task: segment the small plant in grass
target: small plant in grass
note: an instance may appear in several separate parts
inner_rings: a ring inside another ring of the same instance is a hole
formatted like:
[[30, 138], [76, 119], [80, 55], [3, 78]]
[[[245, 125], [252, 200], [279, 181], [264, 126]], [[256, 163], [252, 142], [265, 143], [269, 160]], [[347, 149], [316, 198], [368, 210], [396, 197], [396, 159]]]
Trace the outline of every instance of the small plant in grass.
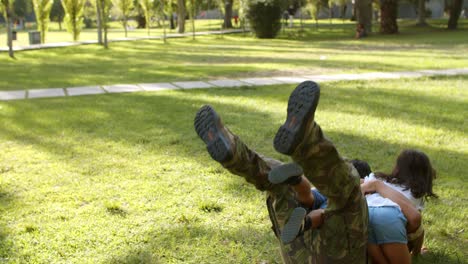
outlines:
[[273, 38], [277, 35], [281, 28], [281, 4], [280, 0], [254, 0], [249, 3], [249, 9], [247, 15], [247, 17], [253, 30], [258, 38]]
[[122, 206], [121, 204], [115, 201], [108, 201], [110, 202], [106, 202], [105, 205], [107, 212], [113, 215], [124, 216], [126, 216], [128, 213]]
[[53, 2], [52, 0], [33, 0], [33, 4], [34, 10], [36, 17], [38, 31], [40, 31], [41, 35], [41, 43], [45, 43], [45, 36], [49, 26], [50, 18], [49, 18]]
[[219, 205], [214, 202], [204, 202], [199, 205], [199, 209], [204, 212], [208, 213], [215, 212], [221, 212], [223, 209], [223, 207]]
[[29, 233], [33, 233], [38, 231], [38, 227], [32, 224], [29, 224], [25, 226], [25, 232]]

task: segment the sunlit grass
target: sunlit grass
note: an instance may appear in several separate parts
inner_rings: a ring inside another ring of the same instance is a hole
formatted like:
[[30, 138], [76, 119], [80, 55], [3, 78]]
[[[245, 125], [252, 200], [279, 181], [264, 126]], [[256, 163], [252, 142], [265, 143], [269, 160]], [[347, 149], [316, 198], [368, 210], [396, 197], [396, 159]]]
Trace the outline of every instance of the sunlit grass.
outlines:
[[[257, 151], [284, 161], [289, 159], [273, 151], [272, 138], [285, 117], [288, 96], [294, 87], [289, 84], [269, 87], [175, 91], [123, 94], [0, 102], [0, 260], [7, 263], [197, 263], [280, 263], [277, 244], [271, 230], [263, 195], [242, 179], [228, 173], [211, 159], [193, 129], [193, 116], [201, 105], [208, 103], [215, 107], [231, 130]], [[468, 211], [466, 207], [467, 178], [465, 162], [468, 158], [465, 112], [468, 103], [467, 76], [405, 80], [337, 82], [324, 84], [316, 119], [344, 156], [368, 160], [374, 170], [389, 171], [397, 154], [404, 148], [418, 148], [428, 154], [438, 172], [435, 189], [440, 198], [428, 202], [424, 213], [427, 235], [426, 244], [432, 252], [416, 261], [420, 263], [462, 263], [468, 243], [465, 227]]]
[[[1, 54], [5, 58], [0, 61], [0, 90], [10, 90], [48, 88], [61, 88], [90, 85], [127, 84], [235, 78], [266, 76], [303, 76], [327, 73], [350, 73], [376, 71], [406, 71], [410, 70], [455, 68], [468, 67], [468, 38], [467, 29], [452, 31], [441, 29], [435, 24], [430, 28], [423, 29], [412, 26], [410, 22], [401, 22], [401, 34], [388, 36], [376, 34], [371, 37], [360, 40], [353, 39], [353, 24], [321, 24], [318, 30], [312, 27], [307, 29], [301, 33], [298, 27], [286, 30], [276, 39], [257, 39], [248, 34], [197, 37], [195, 41], [190, 38], [170, 39], [166, 45], [159, 40], [112, 43], [108, 51], [97, 45], [89, 45], [33, 51], [16, 52], [16, 60], [9, 59], [6, 52]], [[468, 24], [460, 22], [462, 26]]]
[[[66, 31], [65, 24], [62, 23], [62, 29], [59, 28], [58, 23], [52, 22], [49, 30], [46, 34], [46, 39], [45, 43], [68, 42], [73, 42], [73, 38], [72, 34]], [[136, 28], [136, 22], [132, 21], [128, 23], [131, 28], [127, 32], [127, 37], [132, 38], [136, 38], [162, 36], [164, 31], [162, 25], [158, 27], [154, 24], [150, 29], [149, 36], [146, 28], [140, 29]], [[195, 32], [199, 32], [221, 30], [223, 21], [219, 19], [214, 19], [210, 20], [195, 20]], [[25, 30], [17, 30], [17, 40], [13, 42], [13, 46], [29, 46], [29, 31], [38, 31], [34, 23], [27, 23]], [[108, 31], [108, 38], [109, 40], [125, 38], [125, 32], [120, 22], [112, 22]], [[82, 28], [79, 39], [79, 41], [97, 41], [97, 28]], [[6, 31], [4, 27], [0, 27], [0, 47], [6, 47]], [[166, 21], [165, 25], [166, 29], [166, 34], [178, 33], [177, 29], [170, 29], [168, 22]], [[186, 32], [191, 33], [192, 31], [192, 25], [190, 21], [187, 21], [186, 28]]]

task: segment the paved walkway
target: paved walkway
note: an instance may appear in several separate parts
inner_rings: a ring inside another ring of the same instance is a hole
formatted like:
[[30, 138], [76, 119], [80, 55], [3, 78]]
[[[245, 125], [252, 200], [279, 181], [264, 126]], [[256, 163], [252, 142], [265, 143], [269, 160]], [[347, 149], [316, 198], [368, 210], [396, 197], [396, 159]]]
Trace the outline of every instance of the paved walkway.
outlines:
[[[82, 45], [91, 44], [98, 44], [97, 39], [92, 41], [67, 42], [58, 42], [54, 43], [38, 44], [26, 46], [14, 46], [12, 50], [16, 51], [37, 50], [41, 49], [52, 48], [66, 47]], [[196, 36], [210, 35], [231, 34], [236, 33], [240, 33], [245, 32], [241, 29], [232, 29], [230, 30], [207, 31], [201, 32], [195, 32]], [[128, 38], [121, 38], [111, 39], [107, 42], [119, 42], [126, 41], [163, 39], [162, 34], [157, 36], [136, 37]], [[190, 32], [188, 33], [171, 33], [166, 35], [166, 38], [172, 38], [191, 37], [194, 33]], [[0, 52], [4, 52], [8, 51], [8, 47], [0, 47]], [[249, 30], [244, 31], [249, 33]]]
[[259, 78], [227, 79], [204, 81], [186, 81], [159, 83], [125, 84], [79, 87], [61, 88], [39, 89], [8, 91], [0, 91], [0, 101], [42, 98], [75, 96], [103, 94], [110, 93], [119, 93], [184, 89], [211, 88], [224, 87], [222, 88], [248, 86], [260, 86], [282, 84], [296, 84], [308, 80], [313, 80], [320, 83], [323, 82], [349, 80], [399, 79], [400, 78], [417, 78], [425, 76], [429, 76], [442, 75], [446, 76], [453, 75], [468, 75], [468, 68], [462, 68], [460, 69], [425, 70], [406, 72], [375, 72], [352, 74], [318, 75], [312, 75], [293, 77], [283, 77], [279, 76], [266, 78], [265, 77]]

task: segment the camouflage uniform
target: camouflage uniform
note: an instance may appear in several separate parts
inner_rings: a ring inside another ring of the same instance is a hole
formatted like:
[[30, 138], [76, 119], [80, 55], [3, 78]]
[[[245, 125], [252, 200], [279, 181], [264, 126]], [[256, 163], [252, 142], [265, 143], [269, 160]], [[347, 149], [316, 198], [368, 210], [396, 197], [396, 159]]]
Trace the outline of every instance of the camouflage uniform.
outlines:
[[[360, 193], [359, 175], [353, 166], [341, 158], [333, 144], [325, 138], [318, 124], [314, 123], [307, 132], [302, 143], [296, 149], [292, 156], [293, 160], [302, 166], [305, 175], [321, 193], [328, 197], [328, 204], [324, 216], [325, 220], [320, 229], [307, 231], [289, 244], [284, 244], [280, 241], [281, 253], [284, 263], [366, 263], [366, 257], [368, 213], [366, 201]], [[254, 184], [256, 188], [267, 193], [267, 205], [273, 230], [278, 237], [292, 210], [300, 205], [295, 198], [296, 194], [288, 185], [274, 185], [268, 182], [268, 174], [271, 169], [282, 164], [281, 162], [261, 156], [247, 147], [238, 137], [234, 136], [235, 149], [233, 159], [221, 164], [232, 173], [243, 177], [250, 183]]]

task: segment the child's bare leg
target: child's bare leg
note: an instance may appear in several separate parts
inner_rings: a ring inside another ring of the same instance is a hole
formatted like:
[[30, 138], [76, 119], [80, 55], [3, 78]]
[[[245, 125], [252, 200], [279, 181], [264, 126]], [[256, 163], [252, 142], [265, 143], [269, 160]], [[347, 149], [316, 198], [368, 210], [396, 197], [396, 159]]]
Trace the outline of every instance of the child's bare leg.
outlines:
[[368, 249], [368, 253], [372, 261], [372, 264], [388, 264], [388, 260], [385, 257], [379, 245], [375, 244], [368, 244], [367, 249]]
[[400, 243], [387, 243], [389, 244], [384, 244], [380, 245], [381, 248], [385, 256], [389, 262], [391, 264], [410, 264], [411, 262], [411, 257], [406, 244]]

